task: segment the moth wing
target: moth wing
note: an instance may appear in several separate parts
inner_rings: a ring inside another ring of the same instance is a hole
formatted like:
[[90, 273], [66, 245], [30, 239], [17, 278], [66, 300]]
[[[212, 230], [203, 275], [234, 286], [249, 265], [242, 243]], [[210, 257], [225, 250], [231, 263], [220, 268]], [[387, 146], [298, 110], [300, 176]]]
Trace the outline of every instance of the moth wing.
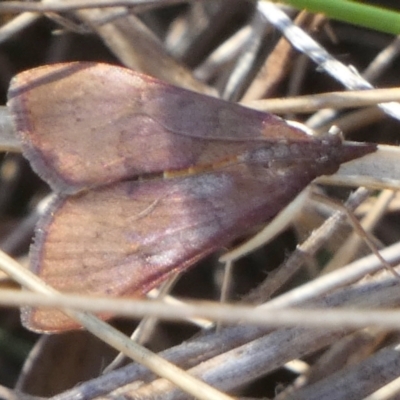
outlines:
[[[244, 164], [216, 172], [167, 180], [140, 181], [119, 183], [65, 198], [59, 197], [37, 227], [35, 242], [31, 249], [31, 269], [58, 291], [95, 295], [122, 296], [141, 296], [164, 279], [173, 271], [182, 271], [203, 256], [227, 244], [234, 238], [244, 233], [248, 228], [271, 218], [314, 178], [317, 172], [306, 171], [305, 165], [289, 166], [281, 171], [248, 166]], [[76, 324], [58, 310], [24, 309], [22, 316], [24, 324], [31, 329], [42, 331], [55, 331], [76, 328]]]
[[17, 134], [22, 143], [23, 151], [34, 169], [56, 192], [75, 193], [84, 188], [90, 188], [149, 173], [188, 168], [192, 166], [210, 165], [258, 147], [261, 142], [291, 141], [295, 142], [316, 141], [273, 115], [256, 111], [231, 103], [176, 87], [124, 68], [96, 63], [68, 63], [46, 66], [26, 71], [16, 76], [10, 84], [8, 105], [15, 122]]

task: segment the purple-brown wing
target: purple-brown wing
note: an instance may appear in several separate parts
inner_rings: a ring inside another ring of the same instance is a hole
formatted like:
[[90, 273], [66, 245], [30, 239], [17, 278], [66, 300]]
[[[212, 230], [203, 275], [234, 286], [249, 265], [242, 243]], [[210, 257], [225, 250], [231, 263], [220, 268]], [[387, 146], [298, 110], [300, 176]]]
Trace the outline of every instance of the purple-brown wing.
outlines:
[[193, 166], [211, 165], [234, 157], [239, 154], [259, 147], [260, 142], [274, 143], [281, 141], [284, 145], [289, 141], [296, 143], [309, 142], [315, 140], [273, 115], [252, 110], [227, 102], [172, 86], [157, 80], [120, 67], [93, 63], [69, 63], [41, 67], [21, 73], [11, 81], [8, 105], [14, 118], [17, 133], [22, 143], [24, 153], [37, 173], [57, 192], [74, 193], [84, 188], [90, 188], [149, 173], [183, 169]]
[[[274, 215], [278, 207], [288, 200], [310, 180], [294, 167], [280, 177], [271, 171], [266, 173], [262, 168], [252, 168], [242, 164], [232, 170], [173, 179], [116, 183], [108, 187], [89, 191], [79, 195], [58, 199], [38, 227], [34, 246], [31, 250], [31, 264], [34, 271], [50, 285], [63, 292], [118, 296], [129, 295], [141, 295], [161, 281], [165, 275], [175, 270], [182, 270], [206, 254], [221, 246], [253, 224]], [[32, 329], [49, 331], [76, 327], [76, 324], [59, 311], [35, 310], [23, 312], [23, 322]], [[288, 194], [288, 181], [293, 185], [294, 174], [296, 186]]]
[[[229, 166], [213, 172], [174, 178], [121, 182], [75, 195], [58, 198], [37, 227], [35, 242], [31, 249], [31, 269], [50, 285], [61, 291], [97, 295], [124, 296], [140, 296], [159, 283], [172, 271], [181, 271], [205, 255], [229, 243], [233, 238], [246, 232], [249, 227], [270, 219], [287, 204], [316, 176], [335, 171], [343, 160], [367, 150], [361, 147], [324, 146], [317, 154], [306, 152], [301, 156], [297, 153], [297, 162], [292, 161], [289, 153], [278, 161], [271, 160], [270, 168], [248, 162]], [[59, 311], [24, 309], [22, 322], [31, 329], [42, 331], [55, 331], [76, 328], [76, 324]]]

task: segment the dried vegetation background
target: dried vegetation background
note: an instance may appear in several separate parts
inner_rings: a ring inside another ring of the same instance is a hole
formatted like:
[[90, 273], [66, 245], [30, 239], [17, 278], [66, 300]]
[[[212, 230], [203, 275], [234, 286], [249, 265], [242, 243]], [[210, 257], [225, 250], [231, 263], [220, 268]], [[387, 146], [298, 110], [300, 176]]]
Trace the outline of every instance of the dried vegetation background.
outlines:
[[[71, 61], [97, 61], [126, 66], [172, 83], [204, 93], [217, 93], [228, 101], [245, 101], [343, 90], [342, 84], [327, 74], [303, 52], [295, 49], [262, 15], [255, 1], [223, 0], [183, 2], [165, 0], [130, 8], [100, 8], [63, 12], [3, 14], [0, 32], [0, 72], [1, 104], [5, 104], [8, 84], [13, 75], [26, 69], [51, 63]], [[322, 310], [313, 325], [275, 328], [240, 323], [236, 326], [221, 326], [217, 331], [204, 321], [203, 328], [189, 322], [155, 322], [138, 336], [140, 343], [231, 396], [242, 398], [310, 399], [363, 399], [400, 376], [400, 363], [397, 349], [400, 339], [398, 332], [379, 325], [357, 330], [338, 321], [335, 327], [326, 328]], [[41, 337], [20, 327], [18, 309], [2, 308], [0, 312], [0, 398], [28, 398], [28, 395], [61, 399], [121, 398], [138, 399], [184, 399], [193, 397], [127, 360], [111, 373], [101, 374], [118, 353], [85, 330]], [[229, 287], [225, 296], [230, 302], [262, 303], [319, 277], [324, 266], [332, 271], [368, 254], [369, 250], [353, 231], [347, 219], [321, 203], [309, 201], [300, 216], [276, 239], [236, 262], [231, 272]], [[283, 8], [290, 18], [338, 60], [362, 73], [376, 87], [394, 87], [399, 85], [399, 40], [393, 36], [326, 19], [322, 16]], [[24, 264], [38, 214], [38, 203], [50, 191], [32, 171], [20, 154], [6, 152], [1, 156], [0, 224], [0, 248]], [[395, 266], [400, 253], [397, 243], [400, 236], [399, 199], [394, 190], [377, 191], [329, 186], [315, 186], [314, 190], [345, 202], [359, 219], [368, 219], [365, 228], [373, 233], [377, 245], [382, 249], [391, 246], [390, 261]], [[301, 114], [289, 110], [281, 115], [323, 130], [335, 123], [342, 129], [347, 140], [398, 144], [399, 122], [374, 106], [362, 108]], [[354, 284], [366, 272], [360, 272], [358, 277], [349, 279], [339, 274], [332, 288], [321, 297], [310, 284], [307, 296], [309, 307], [381, 307], [389, 309], [400, 305], [400, 282], [389, 273], [381, 273]], [[218, 260], [220, 253], [208, 258], [183, 274], [173, 288], [171, 295], [188, 299], [219, 300], [225, 267]], [[119, 318], [111, 323], [129, 336], [138, 323]], [[400, 398], [399, 384], [395, 384], [373, 398]], [[373, 255], [363, 264], [357, 264], [359, 271], [379, 263]], [[299, 306], [301, 300], [288, 299], [283, 305]], [[380, 1], [383, 6], [398, 7], [398, 1]], [[17, 286], [3, 276], [2, 288]]]

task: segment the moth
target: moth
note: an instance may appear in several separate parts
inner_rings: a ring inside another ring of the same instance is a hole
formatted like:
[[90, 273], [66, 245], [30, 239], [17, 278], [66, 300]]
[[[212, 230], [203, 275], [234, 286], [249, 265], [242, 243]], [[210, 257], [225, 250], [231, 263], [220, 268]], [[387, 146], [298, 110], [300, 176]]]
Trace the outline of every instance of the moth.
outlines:
[[[208, 254], [226, 245], [255, 225], [271, 219], [317, 176], [334, 173], [342, 163], [375, 151], [376, 146], [371, 144], [344, 143], [338, 135], [326, 135], [321, 138], [312, 137], [275, 116], [215, 98], [185, 90], [124, 68], [104, 64], [78, 62], [46, 66], [26, 71], [13, 78], [9, 89], [8, 102], [23, 153], [33, 168], [50, 186], [57, 195], [37, 226], [30, 252], [30, 269], [58, 291], [103, 296], [142, 296], [174, 272], [184, 270]], [[54, 332], [77, 328], [76, 323], [58, 310], [23, 308], [22, 323], [32, 330]]]

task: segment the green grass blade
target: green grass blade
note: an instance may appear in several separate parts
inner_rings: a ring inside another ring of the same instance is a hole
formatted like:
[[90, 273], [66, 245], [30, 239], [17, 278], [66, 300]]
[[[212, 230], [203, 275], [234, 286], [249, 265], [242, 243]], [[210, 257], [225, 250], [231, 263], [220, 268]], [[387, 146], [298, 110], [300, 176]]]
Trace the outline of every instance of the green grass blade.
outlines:
[[305, 9], [311, 12], [323, 13], [328, 17], [337, 20], [350, 23], [364, 27], [395, 35], [400, 34], [400, 12], [382, 8], [358, 2], [346, 0], [283, 0], [283, 2], [299, 9]]

